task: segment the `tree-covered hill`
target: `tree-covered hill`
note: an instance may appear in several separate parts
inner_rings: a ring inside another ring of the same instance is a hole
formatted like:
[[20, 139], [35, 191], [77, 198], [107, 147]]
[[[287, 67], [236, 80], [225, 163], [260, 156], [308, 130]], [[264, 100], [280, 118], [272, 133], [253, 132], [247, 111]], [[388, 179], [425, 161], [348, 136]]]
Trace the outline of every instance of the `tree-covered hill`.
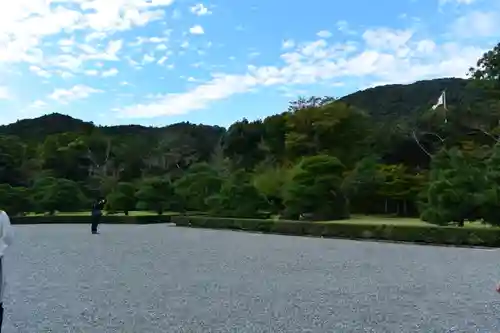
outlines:
[[65, 115], [58, 113], [53, 113], [32, 119], [23, 119], [11, 124], [0, 126], [0, 135], [14, 135], [27, 140], [33, 139], [38, 140], [43, 139], [49, 135], [65, 133], [65, 132], [84, 133], [99, 132], [105, 135], [114, 136], [161, 136], [170, 133], [192, 132], [201, 131], [199, 135], [219, 136], [224, 133], [224, 128], [216, 126], [200, 125], [194, 125], [187, 122], [179, 123], [163, 127], [149, 127], [138, 125], [96, 126], [91, 122], [87, 122]]
[[485, 98], [485, 94], [483, 89], [470, 85], [470, 80], [455, 78], [441, 78], [439, 79], [418, 81], [414, 83], [405, 85], [401, 84], [396, 84], [380, 86], [375, 87], [353, 93], [342, 98], [340, 100], [364, 110], [377, 120], [391, 120], [418, 116], [418, 114], [426, 111], [436, 102], [442, 91], [446, 91], [446, 97], [448, 105], [460, 106], [466, 108], [472, 105], [476, 102]]
[[89, 133], [95, 128], [94, 124], [87, 122], [65, 115], [58, 113], [52, 113], [33, 119], [23, 119], [11, 124], [0, 126], [0, 134], [5, 135], [15, 135], [24, 139], [32, 139], [36, 140], [43, 139], [49, 135], [67, 132], [84, 133]]

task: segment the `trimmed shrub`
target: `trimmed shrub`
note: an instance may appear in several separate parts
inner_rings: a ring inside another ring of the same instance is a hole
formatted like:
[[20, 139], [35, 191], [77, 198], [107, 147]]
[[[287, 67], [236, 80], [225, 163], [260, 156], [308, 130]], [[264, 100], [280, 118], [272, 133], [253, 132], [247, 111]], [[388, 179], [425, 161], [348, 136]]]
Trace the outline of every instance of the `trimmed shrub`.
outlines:
[[[17, 216], [11, 217], [11, 223], [14, 225], [49, 224], [91, 224], [91, 217], [89, 216], [53, 215], [55, 216]], [[110, 216], [103, 215], [100, 224], [149, 224], [168, 223], [172, 220], [170, 215], [144, 216], [126, 216], [108, 215]]]
[[171, 221], [178, 226], [205, 228], [240, 230], [301, 236], [309, 236], [333, 238], [360, 239], [366, 239], [427, 244], [465, 246], [500, 247], [500, 228], [475, 228], [449, 227], [404, 225], [358, 224], [349, 222], [341, 223], [316, 223], [297, 221], [281, 221], [250, 219], [218, 218], [205, 216], [172, 216]]

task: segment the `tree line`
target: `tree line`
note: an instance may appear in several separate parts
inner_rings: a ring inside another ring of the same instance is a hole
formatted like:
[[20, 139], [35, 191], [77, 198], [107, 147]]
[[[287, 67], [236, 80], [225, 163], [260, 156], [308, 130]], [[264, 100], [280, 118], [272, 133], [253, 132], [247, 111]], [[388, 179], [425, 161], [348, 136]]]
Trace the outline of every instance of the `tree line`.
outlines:
[[[349, 218], [351, 214], [389, 214], [397, 216], [418, 216], [427, 221], [442, 225], [480, 220], [498, 225], [500, 162], [499, 138], [500, 130], [500, 44], [481, 57], [470, 71], [468, 79], [440, 79], [415, 83], [409, 86], [397, 85], [373, 88], [338, 99], [327, 97], [300, 98], [290, 103], [287, 111], [256, 121], [241, 120], [227, 128], [181, 123], [159, 128], [136, 126], [101, 127], [59, 114], [53, 114], [0, 127], [0, 202], [3, 208], [12, 214], [31, 212], [46, 213], [85, 210], [98, 195], [107, 197], [109, 212], [140, 210], [188, 212], [204, 212], [218, 216], [237, 217], [264, 217], [277, 216], [287, 219], [332, 220]], [[430, 108], [444, 88], [447, 93], [447, 110]]]

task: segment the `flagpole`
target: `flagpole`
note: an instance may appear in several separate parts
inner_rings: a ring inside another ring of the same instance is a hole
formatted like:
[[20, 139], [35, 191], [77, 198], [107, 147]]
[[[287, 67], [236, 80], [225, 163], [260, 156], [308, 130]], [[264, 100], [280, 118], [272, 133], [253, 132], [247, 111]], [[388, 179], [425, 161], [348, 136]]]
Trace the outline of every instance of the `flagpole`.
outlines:
[[447, 113], [446, 96], [446, 88], [443, 92], [443, 104], [445, 115], [445, 123], [449, 122], [448, 121], [447, 117]]

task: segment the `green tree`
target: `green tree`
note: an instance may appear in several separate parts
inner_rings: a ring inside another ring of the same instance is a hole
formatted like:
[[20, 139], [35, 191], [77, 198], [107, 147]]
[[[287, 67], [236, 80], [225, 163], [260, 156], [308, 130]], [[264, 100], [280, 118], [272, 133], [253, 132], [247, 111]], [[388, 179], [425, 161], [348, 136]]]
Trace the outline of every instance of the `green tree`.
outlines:
[[265, 197], [272, 213], [279, 214], [284, 209], [283, 200], [283, 195], [284, 187], [286, 183], [288, 175], [288, 170], [282, 167], [266, 167], [262, 170], [256, 170], [253, 177], [253, 184], [258, 191]]
[[351, 210], [365, 214], [380, 213], [380, 204], [383, 199], [378, 193], [384, 184], [386, 175], [384, 173], [378, 157], [374, 156], [368, 156], [357, 162], [353, 170], [346, 173], [342, 185], [342, 189], [350, 199]]
[[227, 179], [223, 183], [220, 192], [211, 196], [206, 199], [206, 203], [210, 208], [210, 213], [217, 216], [234, 217], [243, 217], [247, 218], [260, 217], [262, 216], [262, 209], [267, 207], [265, 199], [257, 190], [251, 181], [251, 175], [243, 170], [241, 169], [236, 171]]
[[237, 167], [250, 170], [261, 161], [265, 159], [265, 151], [262, 150], [264, 131], [265, 129], [261, 120], [250, 122], [245, 119], [242, 120], [231, 125], [222, 140], [224, 155], [230, 158]]
[[442, 151], [433, 158], [432, 167], [430, 174], [430, 181], [423, 196], [421, 219], [439, 225], [446, 225], [452, 223], [457, 223], [462, 227], [466, 221], [474, 221], [480, 218], [480, 208], [483, 201], [485, 191], [487, 184], [487, 179], [485, 175], [485, 168], [483, 162], [472, 157], [464, 155], [458, 148]]
[[40, 147], [40, 156], [42, 168], [46, 170], [50, 170], [53, 176], [57, 178], [63, 178], [75, 181], [85, 179], [88, 174], [89, 163], [87, 157], [87, 147], [83, 138], [77, 133], [68, 132], [52, 135], [47, 137]]
[[469, 69], [469, 77], [476, 81], [476, 83], [479, 82], [481, 86], [488, 88], [488, 89], [500, 91], [500, 42], [494, 48], [484, 53], [482, 57], [477, 61], [476, 66]]
[[133, 183], [123, 182], [119, 182], [116, 187], [107, 197], [107, 206], [106, 208], [113, 212], [124, 211], [125, 215], [129, 215], [129, 212], [135, 209], [136, 203], [136, 198], [135, 196], [136, 192], [136, 188]]
[[384, 200], [384, 213], [393, 213], [397, 215], [406, 215], [408, 202], [413, 199], [413, 193], [412, 184], [413, 178], [409, 173], [406, 166], [401, 164], [395, 165], [381, 165], [381, 172], [384, 180], [379, 189], [377, 194]]
[[26, 183], [23, 178], [22, 168], [26, 160], [27, 145], [22, 142], [19, 137], [13, 136], [4, 136], [0, 135], [0, 183], [6, 183], [15, 186], [21, 185]]
[[349, 210], [348, 199], [342, 190], [343, 174], [345, 167], [337, 158], [326, 155], [319, 155], [304, 158], [292, 171], [291, 176], [285, 187], [284, 196], [284, 202], [286, 209], [286, 217], [296, 219], [303, 213], [312, 214], [312, 219], [317, 220], [330, 220], [345, 219], [349, 217]]
[[260, 144], [259, 149], [263, 151], [265, 155], [264, 163], [268, 164], [271, 163], [281, 163], [285, 161], [286, 157], [285, 144], [285, 140], [287, 129], [286, 112], [281, 114], [273, 115], [265, 118], [262, 123], [263, 127], [263, 139]]
[[52, 216], [56, 212], [70, 212], [79, 211], [89, 206], [89, 202], [76, 182], [67, 179], [55, 178], [45, 178], [36, 182], [33, 189], [35, 202], [40, 212], [49, 212]]
[[24, 187], [12, 187], [7, 184], [0, 184], [0, 202], [2, 206], [0, 208], [5, 211], [10, 215], [16, 215], [18, 214], [32, 212], [34, 207], [31, 198], [29, 189]]
[[296, 160], [303, 156], [309, 156], [323, 154], [336, 156], [341, 160], [348, 164], [355, 163], [361, 156], [365, 155], [365, 145], [368, 132], [368, 117], [362, 112], [341, 102], [333, 102], [320, 107], [304, 108], [287, 115], [287, 132], [285, 142], [287, 154], [290, 160]]
[[222, 185], [223, 180], [213, 166], [205, 162], [203, 162], [192, 165], [181, 178], [174, 182], [175, 191], [179, 197], [181, 197], [186, 204], [186, 210], [203, 211], [207, 211], [209, 208], [205, 202], [206, 198], [218, 193]]
[[320, 97], [316, 96], [312, 96], [307, 98], [303, 96], [299, 96], [297, 100], [291, 101], [289, 104], [288, 111], [295, 112], [303, 109], [307, 109], [320, 107], [331, 103], [337, 100], [333, 97], [329, 96]]
[[484, 176], [485, 178], [483, 191], [477, 196], [478, 198], [479, 213], [484, 222], [494, 225], [500, 225], [500, 189], [498, 185], [500, 181], [500, 145], [496, 144], [492, 149], [489, 157], [485, 159], [485, 165]]
[[174, 188], [170, 180], [164, 177], [152, 177], [144, 180], [140, 185], [136, 195], [137, 201], [137, 208], [140, 210], [147, 210], [156, 212], [160, 215], [169, 210], [173, 210], [177, 209], [179, 205], [179, 201], [175, 194]]

